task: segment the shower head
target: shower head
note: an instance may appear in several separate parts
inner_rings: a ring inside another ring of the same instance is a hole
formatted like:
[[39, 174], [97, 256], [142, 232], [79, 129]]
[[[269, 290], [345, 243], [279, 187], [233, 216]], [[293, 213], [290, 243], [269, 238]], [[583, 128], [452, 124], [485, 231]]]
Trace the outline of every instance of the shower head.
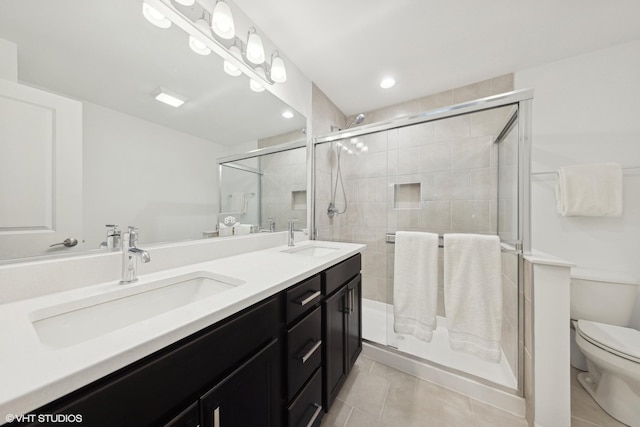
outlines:
[[347, 129], [351, 128], [353, 126], [358, 125], [364, 121], [365, 117], [366, 116], [362, 113], [359, 113], [354, 119], [347, 127]]

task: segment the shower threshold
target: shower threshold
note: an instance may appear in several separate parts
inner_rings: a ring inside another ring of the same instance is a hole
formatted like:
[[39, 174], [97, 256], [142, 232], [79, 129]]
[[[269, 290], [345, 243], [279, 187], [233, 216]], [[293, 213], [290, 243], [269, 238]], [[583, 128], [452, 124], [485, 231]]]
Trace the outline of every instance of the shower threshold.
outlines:
[[386, 313], [393, 313], [392, 305], [366, 299], [362, 300], [363, 315], [363, 338], [374, 343], [390, 347], [398, 351], [427, 361], [481, 378], [513, 390], [517, 390], [517, 381], [503, 353], [499, 363], [493, 363], [482, 360], [471, 354], [455, 351], [450, 348], [448, 340], [448, 331], [446, 327], [446, 318], [438, 317], [438, 328], [434, 331], [432, 341], [428, 343], [421, 341], [410, 335], [402, 335], [393, 333], [393, 316]]

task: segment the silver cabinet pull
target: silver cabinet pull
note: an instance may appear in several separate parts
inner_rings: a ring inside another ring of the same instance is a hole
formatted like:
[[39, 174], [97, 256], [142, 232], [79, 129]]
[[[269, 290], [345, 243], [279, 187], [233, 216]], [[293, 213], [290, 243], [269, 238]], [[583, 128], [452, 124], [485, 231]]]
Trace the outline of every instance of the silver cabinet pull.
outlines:
[[317, 418], [320, 414], [322, 410], [322, 406], [317, 404], [314, 404], [312, 405], [316, 407], [316, 409], [311, 419], [307, 425], [306, 427], [311, 427], [315, 422]]
[[63, 241], [64, 242], [54, 244], [49, 246], [50, 247], [58, 246], [73, 247], [77, 245], [78, 241], [77, 239], [73, 238], [68, 238]]
[[321, 295], [321, 291], [316, 291], [308, 297], [304, 299], [298, 301], [296, 302], [302, 306], [303, 306], [307, 304], [316, 298]]
[[218, 406], [213, 412], [213, 426], [216, 427], [220, 427], [220, 407]]
[[350, 310], [350, 314], [354, 312], [354, 303], [355, 305], [354, 296], [354, 289], [351, 289], [349, 292], [350, 303], [349, 306]]
[[302, 363], [306, 363], [306, 362], [321, 345], [322, 344], [322, 340], [318, 340], [314, 345], [306, 354], [301, 357], [300, 358], [302, 362]]

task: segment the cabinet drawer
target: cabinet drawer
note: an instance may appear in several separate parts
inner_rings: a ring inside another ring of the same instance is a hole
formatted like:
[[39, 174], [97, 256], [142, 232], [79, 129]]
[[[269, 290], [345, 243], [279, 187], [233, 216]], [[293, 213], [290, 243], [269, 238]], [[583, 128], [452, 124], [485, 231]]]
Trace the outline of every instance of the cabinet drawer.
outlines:
[[361, 254], [356, 254], [356, 255], [328, 269], [324, 273], [323, 294], [326, 296], [331, 294], [350, 279], [360, 273], [361, 267]]
[[291, 399], [321, 363], [322, 355], [321, 324], [321, 307], [317, 308], [287, 332], [287, 348], [288, 360], [287, 364], [288, 372], [288, 384], [287, 400]]
[[286, 302], [287, 324], [311, 309], [321, 300], [321, 279], [319, 275], [317, 275], [293, 287], [286, 292]]
[[288, 408], [288, 427], [316, 427], [320, 425], [324, 412], [321, 404], [322, 388], [322, 372], [321, 367], [315, 373], [310, 380], [305, 386], [303, 390]]

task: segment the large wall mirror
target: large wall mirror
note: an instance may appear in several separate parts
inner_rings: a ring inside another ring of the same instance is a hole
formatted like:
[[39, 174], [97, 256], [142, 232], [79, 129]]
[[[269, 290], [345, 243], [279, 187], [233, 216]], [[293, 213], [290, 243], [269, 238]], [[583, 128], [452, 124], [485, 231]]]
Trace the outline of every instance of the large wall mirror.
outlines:
[[[141, 0], [3, 0], [0, 4], [0, 55], [11, 55], [11, 46], [17, 46], [17, 81], [0, 76], [0, 204], [0, 260], [45, 255], [97, 251], [107, 235], [107, 224], [139, 226], [139, 245], [203, 238], [203, 233], [216, 228], [220, 210], [217, 159], [256, 148], [260, 139], [289, 135], [289, 140], [304, 138], [306, 119], [267, 90], [259, 93], [249, 90], [249, 79], [243, 75], [235, 77], [225, 74], [220, 57], [198, 55], [189, 49], [187, 35], [177, 28], [159, 29], [143, 19]], [[161, 86], [188, 99], [181, 108], [173, 108], [155, 100], [153, 94]], [[78, 239], [76, 247], [50, 246], [67, 238]], [[72, 235], [52, 232], [66, 221], [74, 231]], [[55, 162], [61, 159], [77, 162], [76, 166]], [[285, 110], [293, 112], [293, 118], [282, 118]], [[22, 241], [16, 240], [15, 235], [28, 236]]]

